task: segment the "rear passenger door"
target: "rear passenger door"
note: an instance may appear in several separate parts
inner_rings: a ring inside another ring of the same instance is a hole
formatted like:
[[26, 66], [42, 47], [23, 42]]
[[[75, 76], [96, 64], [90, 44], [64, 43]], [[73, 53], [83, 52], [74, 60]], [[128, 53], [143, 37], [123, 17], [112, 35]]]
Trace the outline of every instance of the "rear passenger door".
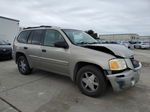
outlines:
[[63, 37], [59, 31], [51, 29], [47, 29], [45, 33], [45, 37], [43, 41], [42, 52], [42, 56], [41, 65], [43, 68], [44, 69], [48, 70], [53, 72], [62, 74], [67, 75], [69, 74], [69, 59], [70, 61], [69, 49], [67, 49], [55, 47], [54, 43], [56, 42], [65, 41], [64, 37]]
[[28, 39], [27, 54], [29, 57], [30, 62], [33, 67], [40, 68], [41, 56], [42, 55], [41, 52], [41, 47], [42, 41], [44, 37], [45, 33], [45, 30], [34, 30], [32, 31], [31, 32], [31, 33]]

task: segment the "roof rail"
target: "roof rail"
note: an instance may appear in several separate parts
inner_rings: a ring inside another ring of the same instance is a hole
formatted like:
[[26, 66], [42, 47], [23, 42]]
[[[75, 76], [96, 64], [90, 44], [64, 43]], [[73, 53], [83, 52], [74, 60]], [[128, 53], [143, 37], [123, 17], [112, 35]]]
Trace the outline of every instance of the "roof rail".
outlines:
[[48, 26], [43, 25], [39, 26], [31, 27], [22, 28], [24, 29], [28, 29], [35, 28], [47, 27], [51, 27], [53, 26]]
[[40, 27], [53, 27], [51, 26], [41, 25]]

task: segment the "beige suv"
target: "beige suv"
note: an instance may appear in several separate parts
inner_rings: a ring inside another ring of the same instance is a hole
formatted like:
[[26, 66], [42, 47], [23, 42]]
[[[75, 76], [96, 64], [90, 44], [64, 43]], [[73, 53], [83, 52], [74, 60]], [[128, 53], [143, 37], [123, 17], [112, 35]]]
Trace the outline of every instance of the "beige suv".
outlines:
[[102, 95], [105, 91], [108, 84], [110, 84], [115, 91], [119, 91], [125, 88], [128, 88], [133, 86], [138, 82], [140, 73], [141, 63], [135, 60], [132, 51], [121, 45], [105, 44], [100, 44], [94, 39], [90, 36], [82, 31], [78, 30], [70, 29], [64, 29], [56, 27], [46, 26], [42, 26], [38, 27], [31, 27], [27, 28], [20, 32], [18, 36], [15, 38], [13, 46], [13, 55], [14, 59], [18, 66], [18, 69], [21, 74], [26, 75], [30, 74], [33, 68], [41, 69], [63, 75], [68, 76], [77, 84], [81, 92], [89, 96], [93, 96], [94, 97]]

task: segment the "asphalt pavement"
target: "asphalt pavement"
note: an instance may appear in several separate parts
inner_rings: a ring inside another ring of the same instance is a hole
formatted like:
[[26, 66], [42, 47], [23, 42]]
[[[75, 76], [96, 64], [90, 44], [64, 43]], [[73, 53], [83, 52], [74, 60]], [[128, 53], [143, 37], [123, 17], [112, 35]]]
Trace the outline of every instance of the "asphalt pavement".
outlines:
[[106, 93], [103, 97], [96, 98], [92, 98], [81, 94], [77, 87], [73, 83], [70, 78], [56, 74], [51, 73], [39, 70], [34, 70], [32, 75], [26, 76], [21, 75], [18, 71], [15, 63], [13, 60], [7, 61], [1, 61], [0, 64], [0, 112], [150, 112], [150, 67], [148, 63], [150, 64], [149, 51], [134, 50], [136, 59], [142, 61], [142, 63], [146, 63], [143, 67], [141, 73], [141, 77], [139, 83], [134, 87], [118, 93], [115, 93], [109, 88]]

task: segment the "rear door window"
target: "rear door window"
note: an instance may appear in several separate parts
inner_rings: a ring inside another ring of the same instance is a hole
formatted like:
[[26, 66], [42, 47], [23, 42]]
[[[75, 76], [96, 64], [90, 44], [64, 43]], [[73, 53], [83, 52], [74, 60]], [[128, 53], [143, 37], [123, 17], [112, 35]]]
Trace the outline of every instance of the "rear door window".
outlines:
[[38, 45], [42, 44], [42, 40], [43, 40], [45, 34], [45, 30], [35, 30], [33, 31], [32, 31], [30, 36], [28, 40], [28, 43]]
[[17, 39], [18, 41], [18, 42], [22, 43], [26, 43], [29, 35], [31, 31], [24, 31], [20, 33]]

